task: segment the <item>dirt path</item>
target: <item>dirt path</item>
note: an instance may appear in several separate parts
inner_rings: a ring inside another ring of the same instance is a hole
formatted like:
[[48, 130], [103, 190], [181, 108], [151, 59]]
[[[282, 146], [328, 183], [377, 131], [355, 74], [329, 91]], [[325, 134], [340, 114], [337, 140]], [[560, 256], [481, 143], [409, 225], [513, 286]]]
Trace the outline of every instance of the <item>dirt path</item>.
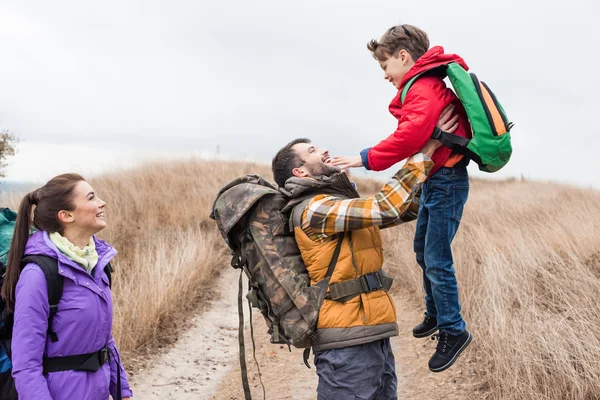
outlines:
[[[135, 396], [140, 399], [214, 399], [235, 400], [244, 398], [240, 376], [237, 335], [238, 317], [237, 306], [238, 274], [229, 268], [220, 278], [220, 287], [227, 288], [218, 302], [219, 310], [212, 307], [204, 313], [194, 317], [194, 326], [184, 334], [175, 346], [155, 362], [152, 369], [139, 371], [133, 381]], [[399, 399], [458, 399], [481, 398], [480, 386], [475, 366], [476, 354], [472, 345], [461, 357], [455, 366], [443, 373], [433, 374], [427, 369], [427, 361], [435, 349], [435, 343], [428, 339], [414, 339], [410, 333], [414, 324], [422, 318], [418, 305], [400, 294], [396, 299], [400, 335], [392, 339], [396, 361], [399, 389]], [[317, 382], [314, 366], [308, 370], [302, 361], [302, 351], [295, 349], [290, 353], [286, 347], [270, 344], [262, 316], [254, 313], [255, 338], [257, 346], [256, 355], [261, 371], [267, 399], [289, 399], [296, 400], [315, 399]], [[252, 357], [252, 347], [248, 329], [246, 329], [246, 350], [248, 371], [253, 397], [259, 400], [263, 397], [256, 366]]]
[[135, 397], [139, 399], [173, 399], [192, 400], [208, 398], [210, 393], [214, 393], [220, 382], [225, 378], [232, 366], [239, 363], [238, 358], [237, 336], [238, 326], [237, 293], [239, 274], [231, 268], [227, 268], [218, 279], [217, 287], [221, 287], [226, 289], [207, 311], [193, 317], [192, 327], [183, 334], [174, 346], [152, 363], [152, 368], [138, 371], [132, 379]]

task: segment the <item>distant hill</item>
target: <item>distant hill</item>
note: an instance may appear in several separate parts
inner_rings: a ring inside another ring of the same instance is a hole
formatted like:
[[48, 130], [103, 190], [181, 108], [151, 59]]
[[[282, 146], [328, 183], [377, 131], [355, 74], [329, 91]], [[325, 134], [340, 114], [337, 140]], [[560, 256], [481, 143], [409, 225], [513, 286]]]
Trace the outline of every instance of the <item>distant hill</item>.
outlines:
[[0, 179], [0, 192], [23, 191], [27, 191], [34, 188], [38, 187], [39, 185], [29, 182], [2, 181]]

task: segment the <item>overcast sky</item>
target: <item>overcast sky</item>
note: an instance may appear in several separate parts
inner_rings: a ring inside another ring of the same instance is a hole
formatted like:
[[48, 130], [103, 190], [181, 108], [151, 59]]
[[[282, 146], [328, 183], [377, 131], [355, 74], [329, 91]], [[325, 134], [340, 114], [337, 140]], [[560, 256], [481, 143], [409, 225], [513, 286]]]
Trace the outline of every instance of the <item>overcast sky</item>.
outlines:
[[[7, 170], [9, 180], [44, 181], [61, 172], [97, 173], [105, 168], [127, 166], [141, 159], [216, 154], [268, 162], [280, 147], [295, 137], [308, 137], [336, 154], [354, 155], [392, 133], [397, 123], [386, 109], [396, 92], [365, 48], [368, 39], [379, 37], [390, 25], [409, 22], [427, 31], [432, 45], [443, 45], [447, 52], [460, 54], [478, 76], [492, 87], [516, 127], [512, 133], [514, 156], [506, 168], [490, 177], [524, 176], [533, 179], [561, 181], [600, 188], [599, 130], [598, 126], [600, 82], [597, 78], [600, 4], [591, 0], [551, 1], [504, 0], [500, 2], [462, 1], [264, 1], [79, 1], [5, 0], [0, 5], [0, 128], [13, 131], [24, 140]], [[472, 175], [489, 176], [471, 166]]]

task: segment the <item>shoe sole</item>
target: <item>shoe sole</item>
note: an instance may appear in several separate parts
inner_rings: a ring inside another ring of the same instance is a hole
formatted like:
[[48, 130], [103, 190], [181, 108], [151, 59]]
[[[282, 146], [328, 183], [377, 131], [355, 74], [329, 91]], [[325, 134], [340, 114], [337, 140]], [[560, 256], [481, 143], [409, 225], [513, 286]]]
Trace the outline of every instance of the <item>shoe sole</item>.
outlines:
[[469, 336], [467, 340], [463, 345], [457, 352], [453, 358], [446, 364], [443, 366], [436, 369], [428, 368], [433, 372], [441, 372], [447, 369], [453, 365], [459, 356], [466, 347], [470, 344], [472, 340], [472, 336], [470, 332], [469, 331]]
[[415, 334], [413, 331], [413, 336], [416, 338], [422, 338], [430, 336], [437, 332], [439, 329], [440, 328], [436, 326], [436, 327], [424, 333], [420, 334]]

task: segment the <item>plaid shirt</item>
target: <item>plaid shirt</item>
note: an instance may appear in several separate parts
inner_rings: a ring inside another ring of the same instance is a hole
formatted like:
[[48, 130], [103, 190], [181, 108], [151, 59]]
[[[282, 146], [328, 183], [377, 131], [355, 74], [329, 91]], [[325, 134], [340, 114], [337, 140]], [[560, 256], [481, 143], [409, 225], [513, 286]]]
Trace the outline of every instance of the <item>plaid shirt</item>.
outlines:
[[419, 152], [408, 159], [404, 166], [384, 185], [381, 191], [370, 198], [342, 199], [329, 195], [317, 195], [308, 204], [302, 215], [302, 229], [312, 241], [324, 241], [336, 233], [361, 229], [376, 226], [389, 226], [396, 225], [402, 222], [399, 217], [410, 204], [418, 186], [424, 182], [434, 165], [430, 158]]

